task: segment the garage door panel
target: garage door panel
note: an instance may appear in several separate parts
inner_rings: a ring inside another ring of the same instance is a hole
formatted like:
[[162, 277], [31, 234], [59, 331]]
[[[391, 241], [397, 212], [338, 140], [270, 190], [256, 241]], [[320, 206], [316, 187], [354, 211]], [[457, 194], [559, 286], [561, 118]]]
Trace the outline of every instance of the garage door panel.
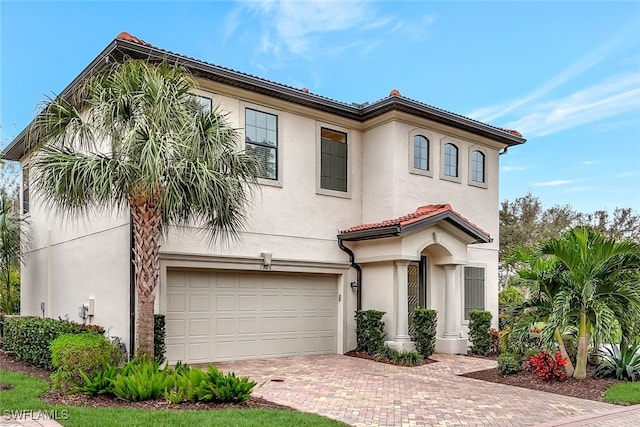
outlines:
[[189, 363], [244, 359], [302, 354], [334, 353], [336, 349], [337, 288], [335, 276], [260, 274], [169, 270], [167, 274], [167, 357], [172, 362], [179, 360]]

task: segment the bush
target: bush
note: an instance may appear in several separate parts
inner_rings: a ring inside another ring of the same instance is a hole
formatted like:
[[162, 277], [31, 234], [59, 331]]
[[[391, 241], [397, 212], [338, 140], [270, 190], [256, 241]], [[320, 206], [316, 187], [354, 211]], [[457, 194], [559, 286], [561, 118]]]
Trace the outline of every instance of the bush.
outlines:
[[154, 400], [164, 396], [166, 390], [170, 388], [173, 384], [173, 379], [169, 376], [166, 368], [162, 370], [159, 369], [160, 361], [151, 362], [147, 356], [137, 357], [128, 362], [116, 376], [113, 382], [113, 394], [118, 397], [130, 401]]
[[166, 331], [165, 327], [166, 323], [165, 315], [161, 314], [154, 314], [154, 359], [164, 361], [165, 357], [166, 349], [165, 339], [166, 335]]
[[53, 370], [50, 346], [53, 341], [61, 335], [70, 334], [90, 333], [100, 335], [104, 334], [104, 329], [96, 325], [84, 325], [62, 319], [26, 317], [6, 317], [4, 331], [4, 349], [14, 353], [17, 359], [45, 369]]
[[383, 348], [385, 335], [384, 328], [384, 323], [381, 319], [385, 312], [374, 310], [359, 310], [355, 312], [356, 328], [357, 350], [366, 352], [369, 354], [374, 354]]
[[388, 362], [393, 362], [400, 365], [405, 366], [415, 366], [423, 364], [424, 359], [422, 355], [415, 351], [403, 351], [401, 352], [391, 347], [384, 345], [375, 355], [379, 361]]
[[52, 363], [56, 370], [51, 376], [55, 387], [63, 388], [81, 383], [82, 379], [80, 372], [84, 372], [87, 376], [93, 376], [94, 372], [107, 364], [112, 365], [117, 365], [122, 361], [120, 349], [104, 336], [92, 334], [67, 334], [56, 338], [50, 346], [51, 350]]
[[602, 359], [596, 370], [596, 376], [601, 377], [614, 377], [620, 380], [632, 381], [636, 381], [640, 380], [640, 344], [629, 346], [625, 345], [619, 346], [615, 345], [610, 348], [606, 346], [601, 353]]
[[491, 347], [491, 336], [489, 331], [491, 324], [492, 315], [489, 311], [481, 310], [473, 310], [469, 312], [470, 319], [469, 326], [469, 336], [472, 343], [471, 352], [478, 355], [488, 355]]
[[498, 371], [503, 375], [521, 372], [522, 361], [521, 361], [520, 355], [512, 353], [505, 353], [498, 356], [497, 361], [498, 366], [497, 367]]
[[547, 381], [554, 380], [562, 381], [566, 380], [566, 376], [564, 367], [567, 363], [567, 359], [562, 357], [561, 353], [557, 351], [554, 357], [545, 352], [541, 352], [531, 357], [528, 361], [528, 365], [532, 368], [534, 373], [539, 377]]
[[505, 347], [505, 340], [501, 338], [505, 334], [503, 331], [490, 328], [489, 332], [491, 340], [490, 347], [490, 353], [494, 355], [499, 355], [502, 351], [503, 347]]
[[247, 377], [238, 377], [233, 373], [223, 374], [215, 366], [211, 365], [206, 373], [197, 368], [191, 368], [187, 365], [179, 362], [173, 370], [167, 366], [160, 370], [160, 360], [151, 361], [147, 356], [136, 357], [119, 369], [107, 363], [102, 369], [94, 371], [92, 376], [82, 373], [82, 384], [71, 392], [87, 393], [94, 396], [100, 394], [110, 394], [129, 401], [155, 400], [163, 398], [172, 403], [180, 403], [186, 400], [193, 402], [244, 402], [248, 400], [256, 384]]
[[412, 337], [415, 342], [418, 353], [425, 358], [429, 357], [434, 353], [436, 340], [437, 312], [436, 310], [417, 308], [415, 310], [413, 319], [415, 330]]
[[220, 402], [244, 402], [248, 400], [257, 382], [250, 381], [248, 377], [236, 377], [234, 373], [222, 374], [214, 365], [210, 365], [204, 378], [201, 382], [197, 390], [198, 397], [200, 401], [205, 402], [213, 401]]

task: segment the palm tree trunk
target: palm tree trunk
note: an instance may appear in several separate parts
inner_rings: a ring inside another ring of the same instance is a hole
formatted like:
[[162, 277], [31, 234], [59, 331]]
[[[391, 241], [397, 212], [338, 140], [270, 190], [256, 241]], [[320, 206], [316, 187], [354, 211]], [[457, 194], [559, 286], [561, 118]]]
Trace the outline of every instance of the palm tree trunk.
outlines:
[[577, 379], [586, 379], [586, 370], [588, 354], [587, 349], [588, 351], [589, 336], [587, 326], [588, 326], [586, 316], [586, 314], [583, 310], [580, 315], [579, 333], [578, 350], [575, 369], [573, 377]]
[[567, 353], [563, 338], [559, 328], [555, 327], [554, 335], [559, 346], [559, 349], [563, 358], [567, 359], [567, 363], [565, 366], [565, 372], [568, 378], [569, 377], [573, 376], [574, 372], [574, 367], [572, 362]]
[[154, 359], [154, 312], [155, 290], [158, 282], [159, 268], [159, 251], [160, 225], [161, 215], [157, 205], [145, 198], [144, 200], [130, 200], [131, 215], [133, 222], [134, 246], [134, 258], [137, 306], [136, 329], [136, 355], [147, 355], [150, 359]]

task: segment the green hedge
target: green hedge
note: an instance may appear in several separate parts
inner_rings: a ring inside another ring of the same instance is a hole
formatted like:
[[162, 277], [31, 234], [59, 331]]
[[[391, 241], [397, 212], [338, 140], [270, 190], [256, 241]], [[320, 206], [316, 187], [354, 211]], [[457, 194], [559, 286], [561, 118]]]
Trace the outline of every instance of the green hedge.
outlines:
[[471, 352], [478, 355], [488, 355], [491, 349], [491, 334], [489, 330], [491, 325], [492, 314], [488, 311], [482, 310], [473, 310], [469, 312], [470, 319], [469, 326], [469, 336], [472, 343]]
[[520, 355], [512, 353], [505, 353], [498, 356], [497, 361], [497, 368], [499, 372], [503, 375], [511, 374], [520, 372], [521, 368], [522, 362]]
[[165, 338], [166, 336], [166, 322], [165, 315], [161, 314], [154, 314], [154, 359], [163, 361], [165, 356], [166, 350]]
[[5, 319], [3, 344], [5, 351], [13, 352], [17, 359], [49, 370], [53, 369], [50, 346], [57, 337], [67, 334], [90, 333], [104, 335], [104, 329], [96, 325], [84, 325], [64, 319], [59, 319], [28, 317], [7, 317]]
[[375, 354], [383, 348], [385, 335], [384, 328], [384, 323], [381, 319], [385, 312], [374, 310], [359, 310], [355, 312], [357, 347], [356, 351], [364, 351], [370, 354]]
[[64, 388], [80, 384], [82, 380], [81, 372], [91, 376], [98, 370], [108, 365], [119, 365], [122, 361], [122, 355], [119, 347], [102, 335], [82, 333], [83, 334], [70, 334], [62, 335], [54, 340], [51, 345], [52, 364], [57, 369], [51, 376], [55, 387]]
[[437, 317], [437, 311], [431, 309], [415, 308], [413, 320], [415, 329], [412, 337], [415, 342], [417, 351], [425, 358], [429, 357], [435, 352]]

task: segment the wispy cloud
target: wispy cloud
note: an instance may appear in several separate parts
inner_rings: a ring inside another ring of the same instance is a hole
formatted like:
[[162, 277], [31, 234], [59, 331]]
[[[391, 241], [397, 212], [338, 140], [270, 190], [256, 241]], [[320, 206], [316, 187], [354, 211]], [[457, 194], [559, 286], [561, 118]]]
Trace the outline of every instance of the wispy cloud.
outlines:
[[600, 160], [586, 160], [588, 161], [583, 161], [579, 164], [589, 166], [589, 165], [593, 165], [603, 162]]
[[[260, 34], [260, 53], [278, 56], [286, 53], [311, 60], [319, 57], [339, 55], [347, 51], [357, 49], [366, 54], [375, 49], [384, 39], [384, 34], [399, 33], [413, 41], [421, 39], [425, 36], [431, 23], [435, 22], [435, 16], [431, 15], [418, 16], [410, 23], [379, 13], [375, 2], [337, 1], [308, 1], [262, 0], [263, 1], [240, 2], [238, 8], [229, 15], [230, 21], [224, 27], [226, 39], [232, 33], [240, 30], [236, 15], [240, 9], [246, 13], [251, 13], [259, 18], [260, 28], [252, 28], [252, 32]], [[340, 43], [333, 43], [326, 38], [331, 35], [340, 35]]]
[[544, 97], [549, 94], [555, 89], [597, 65], [603, 61], [611, 54], [616, 51], [624, 44], [628, 41], [626, 33], [621, 33], [581, 59], [565, 68], [558, 74], [547, 81], [530, 93], [520, 98], [501, 104], [482, 108], [470, 113], [469, 116], [475, 119], [485, 122], [492, 122], [510, 113], [519, 108], [531, 103], [536, 100]]
[[625, 171], [627, 172], [622, 172], [615, 175], [614, 177], [617, 178], [626, 178], [635, 177], [640, 175], [640, 171]]
[[566, 97], [543, 102], [531, 107], [531, 111], [519, 119], [505, 124], [505, 127], [517, 129], [524, 134], [530, 136], [544, 136], [581, 125], [598, 121], [605, 118], [638, 110], [640, 106], [640, 73], [634, 73], [614, 77], [605, 81], [574, 93]]
[[533, 186], [539, 187], [560, 186], [571, 184], [577, 182], [576, 180], [553, 180], [551, 181], [539, 182], [533, 183]]

